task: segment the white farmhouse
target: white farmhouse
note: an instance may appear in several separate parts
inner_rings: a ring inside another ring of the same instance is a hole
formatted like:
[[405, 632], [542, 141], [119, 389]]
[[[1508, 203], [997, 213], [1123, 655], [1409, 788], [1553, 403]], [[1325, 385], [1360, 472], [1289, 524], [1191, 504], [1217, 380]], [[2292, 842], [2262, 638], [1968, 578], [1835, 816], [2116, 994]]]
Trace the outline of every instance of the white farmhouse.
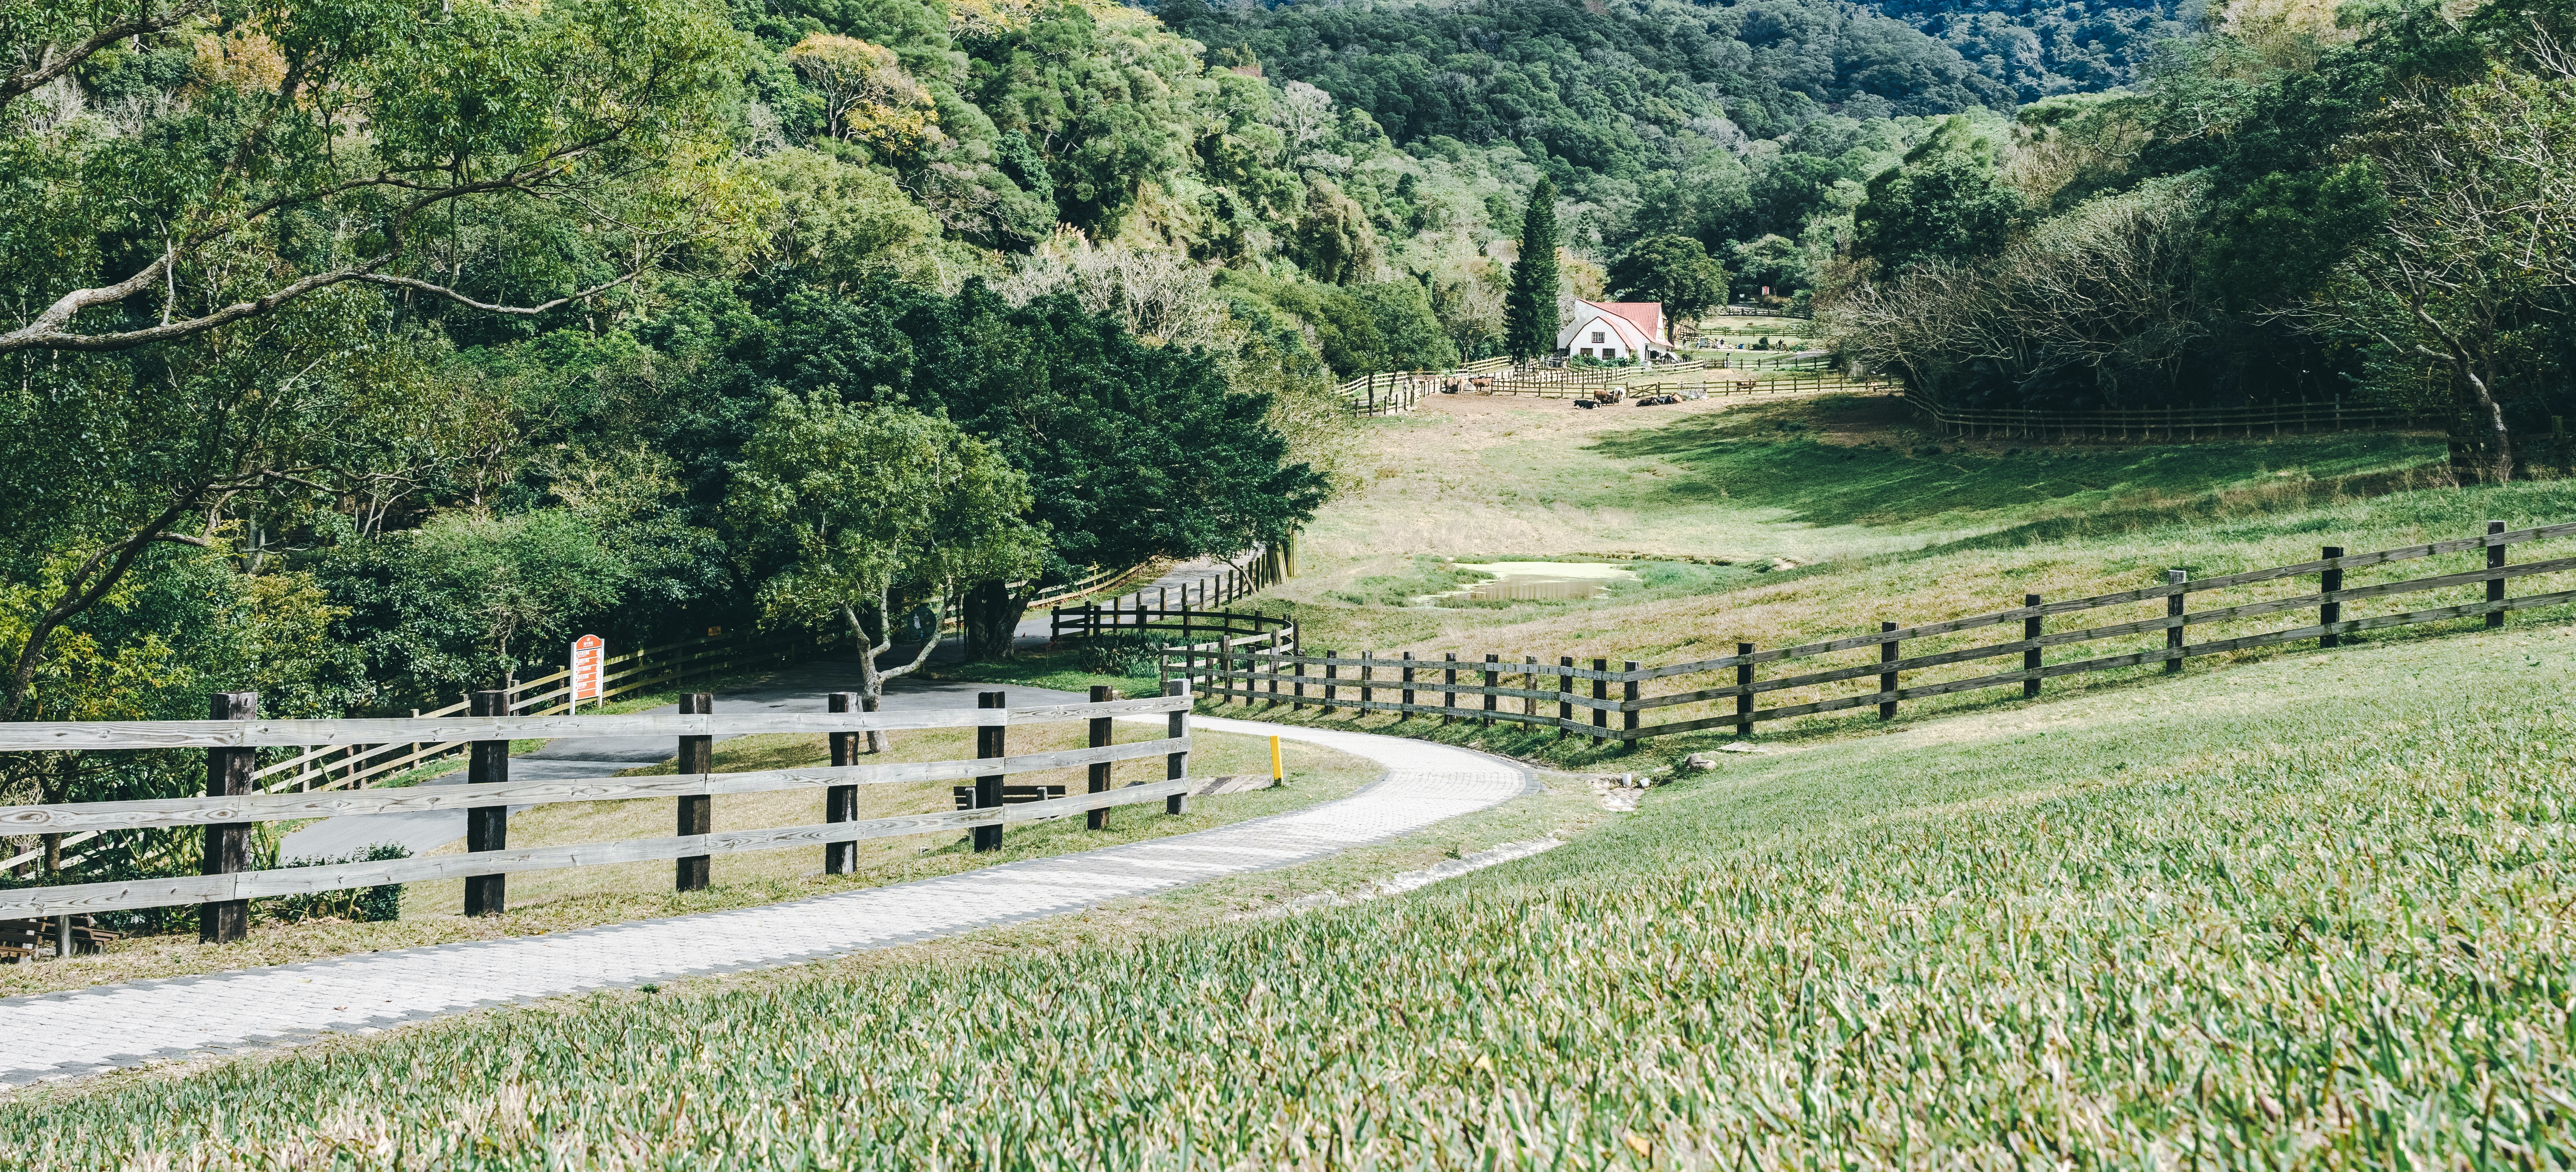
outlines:
[[1670, 356], [1674, 353], [1660, 302], [1624, 302], [1598, 303], [1577, 299], [1572, 302], [1571, 322], [1560, 331], [1555, 348], [1560, 355], [1624, 361]]

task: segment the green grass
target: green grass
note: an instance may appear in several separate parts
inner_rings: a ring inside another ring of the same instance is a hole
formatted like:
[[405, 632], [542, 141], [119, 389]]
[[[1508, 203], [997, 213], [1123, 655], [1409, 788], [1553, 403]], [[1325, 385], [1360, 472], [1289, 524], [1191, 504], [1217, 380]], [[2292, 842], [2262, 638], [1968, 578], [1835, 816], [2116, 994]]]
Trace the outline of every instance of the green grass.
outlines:
[[2576, 641], [2557, 631], [2519, 630], [2375, 646], [2184, 678], [2150, 705], [2110, 694], [1793, 752], [1738, 758], [1557, 851], [1402, 898], [1296, 915], [921, 964], [854, 966], [498, 1012], [314, 1051], [21, 1095], [0, 1111], [0, 1150], [27, 1164], [252, 1168], [1301, 1167], [2563, 1167], [2576, 1158], [2576, 913], [2568, 896], [2570, 780], [2576, 780]]

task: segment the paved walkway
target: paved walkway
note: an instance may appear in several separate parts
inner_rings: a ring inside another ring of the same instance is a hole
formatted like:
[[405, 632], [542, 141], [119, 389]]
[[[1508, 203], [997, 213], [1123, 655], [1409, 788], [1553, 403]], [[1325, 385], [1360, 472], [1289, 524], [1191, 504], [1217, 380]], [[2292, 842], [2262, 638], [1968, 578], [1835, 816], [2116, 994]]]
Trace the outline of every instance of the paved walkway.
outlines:
[[1466, 750], [1390, 737], [1197, 716], [1193, 729], [1279, 735], [1377, 760], [1388, 768], [1383, 780], [1351, 797], [1308, 809], [1201, 832], [1078, 854], [1000, 865], [934, 879], [739, 910], [619, 924], [549, 935], [437, 946], [0, 1001], [0, 1031], [13, 1040], [0, 1057], [0, 1084], [92, 1073], [155, 1059], [297, 1042], [333, 1031], [361, 1031], [473, 1009], [577, 992], [802, 962], [1068, 912], [1220, 876], [1295, 865], [1494, 805], [1534, 788], [1534, 778], [1519, 766]]

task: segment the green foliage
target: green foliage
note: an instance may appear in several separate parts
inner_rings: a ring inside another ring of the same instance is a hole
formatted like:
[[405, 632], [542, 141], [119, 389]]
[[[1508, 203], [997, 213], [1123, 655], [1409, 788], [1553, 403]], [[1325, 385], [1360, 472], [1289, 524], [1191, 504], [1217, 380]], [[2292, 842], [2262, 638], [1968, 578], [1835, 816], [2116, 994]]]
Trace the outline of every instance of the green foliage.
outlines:
[[764, 614], [775, 624], [807, 627], [846, 622], [864, 651], [890, 640], [896, 618], [917, 599], [942, 607], [961, 585], [1024, 575], [1036, 566], [1045, 534], [1022, 518], [1032, 506], [1027, 477], [1004, 461], [994, 447], [942, 419], [897, 407], [846, 404], [826, 389], [800, 396], [780, 392], [742, 452], [726, 505], [736, 527], [752, 535], [748, 556], [779, 566], [757, 588]]
[[1696, 322], [1705, 311], [1728, 300], [1730, 276], [1695, 238], [1678, 235], [1642, 237], [1609, 269], [1612, 293], [1623, 300], [1662, 302], [1667, 319], [1677, 323]]
[[[326, 918], [362, 922], [382, 922], [400, 919], [404, 884], [389, 884], [257, 900], [253, 912], [260, 917], [282, 923], [293, 923]], [[290, 868], [352, 864], [407, 858], [413, 853], [407, 847], [393, 843], [379, 843], [344, 856], [300, 858], [269, 862], [268, 866]]]
[[1855, 251], [1894, 271], [1924, 260], [1971, 261], [2000, 252], [2021, 205], [2020, 196], [1996, 177], [1993, 141], [1973, 135], [1965, 119], [1953, 118], [1906, 155], [1902, 165], [1881, 173], [1867, 184], [1868, 198], [1854, 211]]
[[1559, 273], [1554, 184], [1543, 175], [1533, 188], [1524, 217], [1506, 308], [1505, 350], [1515, 361], [1552, 353], [1557, 336]]
[[423, 702], [462, 690], [499, 687], [532, 666], [555, 663], [585, 618], [611, 610], [635, 582], [635, 569], [590, 520], [571, 510], [553, 509], [508, 515], [443, 514], [420, 528], [341, 548], [322, 564], [324, 579], [352, 610], [347, 625], [382, 680], [415, 682], [425, 690], [405, 698]]

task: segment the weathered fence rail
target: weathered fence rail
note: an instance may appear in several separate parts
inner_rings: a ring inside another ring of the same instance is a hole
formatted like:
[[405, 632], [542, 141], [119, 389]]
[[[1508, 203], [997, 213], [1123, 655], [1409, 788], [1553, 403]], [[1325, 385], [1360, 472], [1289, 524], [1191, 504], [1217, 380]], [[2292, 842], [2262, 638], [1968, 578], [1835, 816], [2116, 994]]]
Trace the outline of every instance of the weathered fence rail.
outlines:
[[[2576, 572], [2576, 556], [2508, 564], [2509, 546], [2576, 535], [2576, 523], [2512, 531], [2491, 521], [2486, 534], [2362, 554], [2326, 546], [2319, 560], [2194, 580], [2183, 570], [2168, 571], [2158, 585], [2053, 603], [2029, 594], [2019, 608], [1903, 626], [1882, 620], [1869, 632], [1770, 650], [1739, 642], [1735, 655], [1659, 666], [1536, 657], [1426, 660], [1412, 653], [1308, 654], [1290, 646], [1224, 646], [1180, 664], [1165, 656], [1166, 677], [1207, 682], [1198, 693], [1213, 700], [1374, 711], [1538, 725], [1600, 741], [1630, 741], [1721, 727], [1749, 737], [1760, 723], [1873, 706], [1882, 720], [1895, 717], [1902, 702], [2015, 685], [2034, 698], [2048, 678], [2156, 666], [2177, 673], [2188, 659], [2311, 640], [2328, 649], [2359, 633], [2481, 616], [2494, 628], [2512, 611], [2576, 604], [2576, 589], [2507, 596], [2511, 582]], [[2368, 584], [2346, 584], [2348, 572], [2464, 553], [2484, 563], [2462, 571]], [[2313, 576], [2316, 590], [2190, 611], [2193, 597]], [[2442, 590], [2481, 593], [2483, 598], [2347, 618], [2347, 606]], [[2051, 617], [2127, 607], [2162, 612], [2070, 630], [2046, 630]], [[1762, 679], [1765, 666], [1864, 652], [1861, 661]], [[2249, 619], [2313, 610], [2316, 622], [2236, 634]], [[2018, 657], [2017, 666], [1925, 681], [1918, 674]], [[1644, 684], [1688, 677], [1717, 677], [1704, 686], [1648, 697]], [[1687, 706], [1713, 708], [1648, 726], [1643, 714]], [[2016, 624], [2021, 638], [1977, 643], [1970, 633]], [[2086, 646], [2136, 636], [2157, 641], [2133, 650]], [[1827, 695], [1822, 689], [1852, 680], [1872, 685], [1857, 694]], [[2049, 652], [2080, 649], [2084, 657], [2048, 662]], [[2195, 626], [2220, 637], [2189, 642]], [[1440, 693], [1440, 704], [1423, 702], [1422, 693]]]
[[[712, 855], [822, 845], [826, 872], [845, 873], [854, 861], [842, 844], [882, 837], [968, 830], [981, 850], [997, 849], [1005, 825], [1162, 799], [1169, 814], [1184, 813], [1189, 747], [1187, 686], [1176, 681], [1163, 696], [1118, 701], [1097, 690], [1093, 702], [1006, 708], [999, 692], [985, 693], [980, 708], [898, 713], [857, 713], [854, 694], [834, 694], [831, 714], [712, 714], [712, 696], [690, 696], [682, 714], [599, 716], [506, 716], [507, 697], [497, 690], [477, 694], [471, 702], [486, 714], [386, 720], [256, 720], [256, 694], [217, 694], [213, 709], [232, 718], [143, 722], [21, 722], [0, 724], [0, 751], [204, 749], [209, 759], [208, 793], [201, 797], [0, 807], [0, 832], [41, 833], [203, 828], [207, 874], [124, 881], [63, 884], [0, 891], [0, 918], [43, 917], [201, 903], [201, 935], [212, 941], [239, 938], [246, 899], [465, 877], [468, 915], [503, 911], [502, 875], [522, 872], [663, 859], [676, 859], [679, 890], [704, 888]], [[252, 824], [320, 817], [461, 809], [470, 815], [467, 853], [259, 871], [248, 867], [247, 832]], [[474, 747], [470, 778], [461, 785], [307, 793], [252, 793], [248, 756], [261, 747], [376, 743], [396, 739], [464, 742]], [[640, 735], [673, 736], [684, 774], [658, 777], [604, 777], [515, 783], [508, 780], [508, 744], [515, 739]], [[668, 837], [514, 849], [505, 843], [510, 806], [641, 799], [675, 799], [682, 833]], [[714, 736], [783, 732], [830, 733], [832, 766], [737, 773], [707, 770]], [[826, 822], [713, 833], [704, 824], [712, 795], [823, 789]], [[858, 764], [856, 741], [867, 732], [955, 727], [979, 729], [977, 757], [925, 762]], [[855, 819], [856, 786], [973, 779], [973, 807], [866, 820]], [[1003, 782], [1009, 775], [1091, 766], [1089, 793], [1006, 805]], [[1085, 748], [1010, 755], [1005, 748], [1010, 726], [1090, 721]], [[1163, 738], [1115, 744], [1110, 722], [1117, 716], [1168, 713]], [[1157, 757], [1165, 761], [1164, 780], [1111, 788], [1107, 765]]]

